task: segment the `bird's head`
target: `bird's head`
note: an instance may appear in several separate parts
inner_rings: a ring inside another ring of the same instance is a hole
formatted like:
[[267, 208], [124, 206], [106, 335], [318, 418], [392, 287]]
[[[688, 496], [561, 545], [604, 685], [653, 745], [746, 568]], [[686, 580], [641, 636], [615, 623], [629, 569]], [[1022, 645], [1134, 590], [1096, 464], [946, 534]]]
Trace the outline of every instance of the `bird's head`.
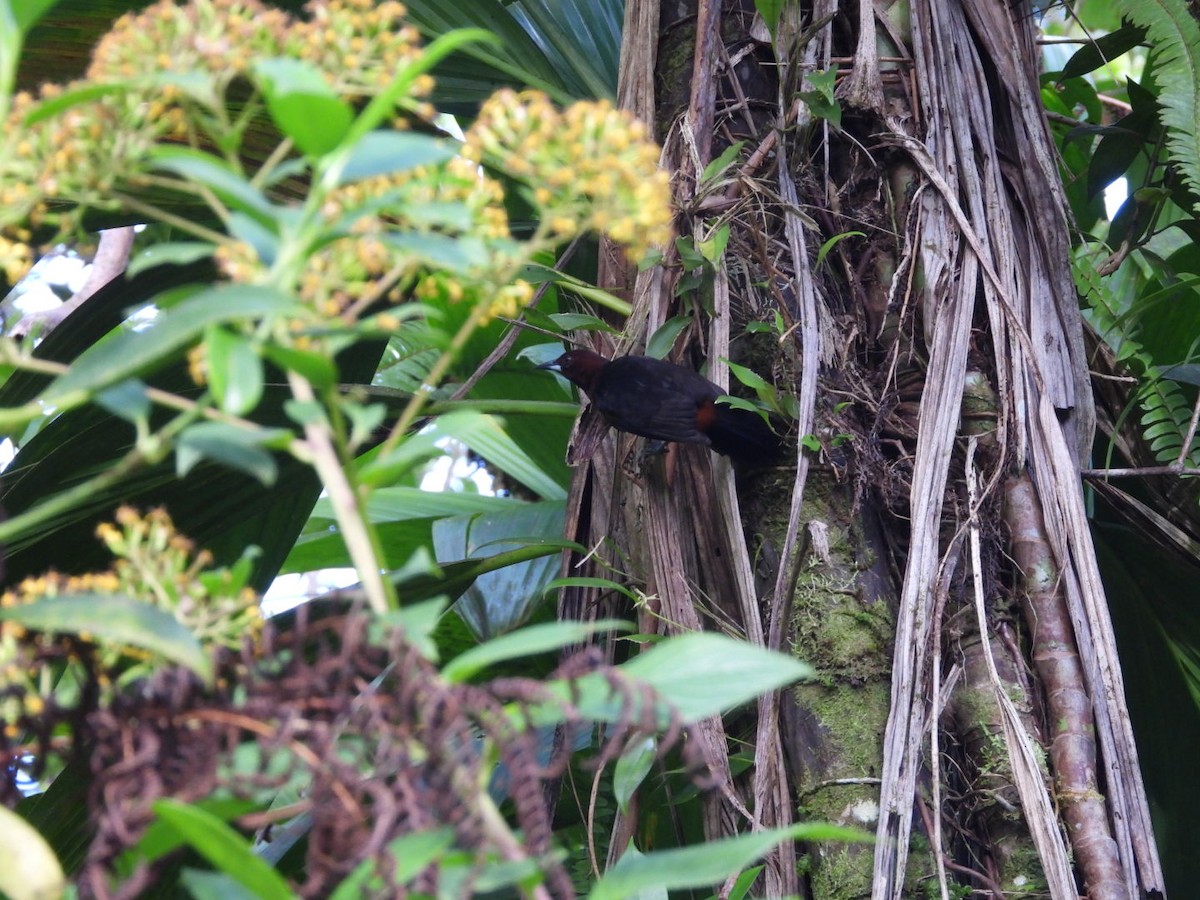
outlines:
[[589, 393], [604, 366], [609, 361], [593, 351], [586, 349], [574, 349], [566, 352], [553, 361], [538, 366], [539, 369], [545, 369], [557, 372], [573, 383]]

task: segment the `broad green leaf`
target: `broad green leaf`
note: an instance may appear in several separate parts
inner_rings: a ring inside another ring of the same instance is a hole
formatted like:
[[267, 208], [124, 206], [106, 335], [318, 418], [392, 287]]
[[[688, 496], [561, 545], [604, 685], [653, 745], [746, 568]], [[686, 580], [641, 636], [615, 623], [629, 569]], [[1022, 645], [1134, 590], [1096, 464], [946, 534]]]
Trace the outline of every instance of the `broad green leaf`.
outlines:
[[199, 241], [160, 242], [142, 250], [131, 259], [126, 272], [127, 277], [131, 278], [148, 269], [161, 264], [185, 265], [211, 256], [215, 249], [213, 244]]
[[[125, 854], [132, 864], [134, 859], [152, 862], [160, 859], [176, 850], [185, 843], [184, 836], [161, 820], [151, 822], [139, 842]], [[259, 805], [253, 801], [242, 798], [211, 796], [196, 802], [195, 806], [225, 822], [229, 822], [241, 816], [259, 810]]]
[[619, 808], [623, 813], [627, 813], [630, 800], [649, 772], [657, 756], [658, 747], [657, 742], [653, 736], [638, 733], [630, 737], [614, 768], [613, 789]]
[[70, 760], [41, 793], [25, 797], [17, 804], [16, 811], [38, 831], [55, 853], [65, 871], [74, 872], [81, 866], [87, 854], [93, 832], [87, 809], [87, 794], [92, 779], [87, 759], [77, 757]]
[[609, 631], [632, 631], [632, 624], [621, 620], [601, 620], [594, 622], [553, 622], [530, 626], [493, 638], [461, 654], [447, 664], [442, 671], [442, 677], [451, 682], [465, 682], [487, 667], [499, 662], [556, 650], [585, 640], [594, 633]]
[[289, 58], [255, 60], [253, 71], [264, 92], [268, 110], [277, 126], [309, 157], [320, 157], [339, 146], [354, 117], [353, 108], [339, 97], [317, 68], [301, 60]]
[[729, 893], [728, 900], [742, 900], [749, 896], [750, 890], [753, 885], [765, 867], [761, 864], [747, 869], [740, 874]]
[[264, 387], [264, 374], [261, 356], [246, 337], [219, 325], [207, 328], [205, 342], [209, 384], [218, 403], [224, 412], [237, 416], [242, 416], [254, 409], [262, 398]]
[[755, 7], [765, 24], [773, 40], [774, 40], [783, 8], [786, 0], [754, 0]]
[[[60, 1], [58, 0], [15, 0], [15, 6], [12, 10], [12, 20], [21, 33], [26, 33], [48, 11]], [[10, 0], [3, 0], [3, 5], [8, 7]]]
[[177, 664], [185, 666], [209, 682], [212, 676], [211, 661], [196, 637], [168, 612], [127, 596], [90, 593], [82, 593], [43, 598], [24, 605], [0, 608], [0, 619], [17, 623], [30, 630], [69, 634], [86, 634], [92, 639], [135, 647], [156, 653]]
[[286, 371], [294, 372], [302, 377], [318, 390], [324, 390], [332, 387], [337, 383], [339, 376], [336, 362], [325, 354], [272, 344], [267, 344], [262, 349], [263, 354], [273, 363]]
[[729, 367], [731, 372], [742, 384], [760, 394], [764, 391], [774, 392], [773, 386], [752, 370], [747, 367], [737, 364], [725, 359], [724, 361]]
[[274, 264], [278, 256], [280, 239], [275, 230], [275, 223], [265, 223], [258, 217], [236, 210], [229, 214], [227, 225], [230, 236], [250, 246], [263, 265], [270, 266]]
[[296, 301], [269, 288], [249, 285], [233, 284], [202, 290], [163, 313], [146, 330], [121, 332], [87, 350], [75, 361], [70, 370], [50, 385], [42, 395], [44, 403], [59, 405], [82, 398], [78, 395], [97, 391], [141, 374], [194, 341], [210, 325], [226, 321], [283, 315], [298, 310]]
[[55, 854], [40, 833], [21, 816], [5, 807], [0, 806], [0, 893], [12, 900], [43, 900], [60, 896], [66, 885], [66, 876]]
[[555, 313], [547, 317], [563, 330], [598, 330], [616, 334], [615, 329], [608, 323], [594, 315], [577, 313]]
[[146, 393], [147, 389], [146, 385], [138, 379], [129, 379], [97, 394], [95, 403], [110, 413], [135, 425], [146, 421], [150, 413], [152, 405]]
[[1146, 28], [1130, 25], [1126, 25], [1118, 30], [1091, 41], [1080, 48], [1071, 58], [1063, 68], [1059, 77], [1064, 80], [1085, 75], [1121, 56], [1144, 41], [1146, 36]]
[[700, 179], [702, 183], [711, 181], [721, 176], [734, 162], [745, 145], [746, 141], [739, 141], [732, 144], [706, 166]]
[[[812, 675], [811, 667], [791, 657], [715, 633], [695, 632], [665, 640], [621, 666], [623, 673], [654, 688], [663, 704], [658, 713], [660, 724], [665, 725], [669, 720], [668, 709], [672, 707], [684, 722], [692, 722], [746, 703], [763, 694]], [[588, 675], [575, 682], [578, 693], [577, 707], [592, 721], [617, 722], [623, 716], [621, 699], [612, 696], [609, 682], [597, 675]], [[550, 707], [542, 707], [536, 717], [539, 725], [558, 721], [562, 713]], [[570, 695], [566, 685], [557, 685], [554, 689], [566, 697]]]
[[626, 674], [650, 684], [689, 721], [712, 715], [750, 700], [765, 692], [810, 676], [812, 667], [791, 657], [715, 633], [698, 632], [673, 638], [638, 656], [621, 667]]
[[513, 630], [527, 621], [544, 600], [543, 586], [557, 575], [559, 565], [553, 554], [545, 552], [551, 548], [562, 549], [564, 501], [545, 501], [468, 516], [462, 516], [434, 521], [432, 528], [433, 545], [438, 561], [444, 564], [467, 559], [491, 560], [496, 554], [531, 552], [527, 561], [479, 573], [475, 583], [465, 587], [463, 595], [456, 603], [455, 610], [468, 624], [479, 641]]
[[351, 150], [349, 157], [340, 175], [340, 183], [347, 183], [376, 176], [408, 171], [419, 166], [437, 165], [454, 157], [457, 151], [457, 142], [409, 131], [372, 131], [364, 136]]
[[186, 179], [193, 180], [208, 187], [223, 201], [266, 222], [274, 221], [279, 212], [263, 194], [221, 160], [209, 153], [176, 146], [160, 147], [152, 152], [151, 157], [157, 167], [174, 173]]
[[389, 233], [382, 238], [386, 244], [398, 250], [409, 254], [416, 260], [453, 273], [465, 273], [474, 268], [485, 266], [490, 259], [485, 244], [479, 238], [465, 237], [455, 237], [434, 233], [409, 232], [400, 234]]
[[441, 417], [434, 428], [439, 435], [455, 438], [476, 452], [499, 470], [516, 479], [546, 500], [566, 499], [566, 489], [534, 463], [528, 453], [509, 436], [496, 418], [482, 415], [479, 420], [472, 421], [466, 429], [458, 430], [456, 419]]
[[218, 870], [225, 873], [261, 900], [294, 900], [295, 896], [283, 876], [253, 853], [248, 840], [214, 815], [197, 807], [165, 799], [154, 802], [153, 809], [159, 820], [179, 833], [189, 844]]
[[812, 840], [842, 840], [860, 842], [870, 841], [871, 837], [862, 832], [830, 825], [800, 824], [786, 828], [772, 829], [704, 843], [692, 846], [641, 854], [623, 856], [613, 868], [604, 874], [588, 895], [589, 900], [621, 900], [647, 890], [698, 888], [720, 882], [757, 861], [777, 845], [785, 841]]
[[647, 342], [645, 355], [658, 359], [664, 359], [672, 348], [677, 337], [693, 320], [689, 314], [670, 318], [660, 326]]
[[280, 429], [249, 429], [221, 422], [206, 421], [190, 426], [182, 432], [176, 445], [177, 473], [183, 477], [200, 462], [206, 459], [222, 464], [251, 476], [267, 487], [273, 485], [278, 473], [278, 464], [263, 445], [276, 444], [290, 437], [289, 433]]
[[727, 222], [719, 227], [706, 239], [697, 243], [696, 247], [708, 262], [715, 267], [719, 264], [723, 257], [728, 243], [731, 231], [729, 223]]

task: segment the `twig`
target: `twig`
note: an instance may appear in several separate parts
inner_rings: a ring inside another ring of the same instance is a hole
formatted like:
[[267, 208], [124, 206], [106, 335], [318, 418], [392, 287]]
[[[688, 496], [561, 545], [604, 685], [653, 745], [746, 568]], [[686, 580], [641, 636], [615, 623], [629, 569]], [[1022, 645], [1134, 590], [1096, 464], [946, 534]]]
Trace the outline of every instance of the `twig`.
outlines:
[[1084, 469], [1080, 470], [1081, 477], [1096, 479], [1103, 479], [1127, 477], [1138, 477], [1172, 475], [1181, 476], [1191, 476], [1200, 475], [1200, 468], [1183, 466], [1178, 463], [1173, 463], [1165, 465], [1144, 467]]
[[[505, 357], [515, 343], [520, 332], [519, 327], [512, 327], [503, 337], [493, 350], [462, 385], [454, 391], [449, 400], [455, 401], [462, 399], [501, 359]], [[560, 268], [568, 262], [574, 254], [581, 239], [576, 237], [556, 261], [555, 268]], [[540, 286], [529, 304], [529, 308], [535, 308], [549, 286], [550, 282], [545, 282]]]
[[[366, 523], [365, 512], [343, 466], [333, 442], [329, 423], [323, 417], [304, 426], [307, 443], [313, 457], [312, 462], [329, 496], [342, 537], [359, 576], [368, 601], [375, 613], [384, 613], [398, 605], [393, 586], [381, 574], [382, 561], [378, 555], [376, 543]], [[314, 402], [316, 398], [310, 382], [293, 372], [289, 372], [288, 377], [294, 396], [301, 402]]]
[[54, 309], [22, 318], [13, 329], [11, 334], [14, 338], [21, 339], [36, 331], [43, 337], [55, 328], [101, 289], [124, 272], [129, 260], [134, 234], [133, 225], [104, 230], [99, 233], [99, 243], [88, 275], [83, 286], [69, 299]]

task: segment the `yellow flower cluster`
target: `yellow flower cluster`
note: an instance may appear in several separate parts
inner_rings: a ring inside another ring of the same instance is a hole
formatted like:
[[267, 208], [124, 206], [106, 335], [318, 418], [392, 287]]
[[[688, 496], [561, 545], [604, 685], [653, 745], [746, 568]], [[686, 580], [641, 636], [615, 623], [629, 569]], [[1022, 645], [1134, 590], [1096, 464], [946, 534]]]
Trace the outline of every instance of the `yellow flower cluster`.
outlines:
[[173, 0], [159, 0], [140, 12], [123, 14], [96, 46], [86, 78], [98, 83], [138, 81], [156, 73], [181, 73], [206, 72], [223, 82], [245, 73], [253, 59], [280, 55], [290, 24], [289, 15], [255, 0], [194, 0], [181, 4]]
[[[112, 204], [111, 193], [119, 180], [136, 181], [157, 141], [205, 140], [205, 132], [224, 127], [226, 89], [237, 76], [253, 77], [253, 60], [292, 55], [316, 65], [343, 96], [356, 97], [376, 91], [421, 54], [416, 30], [400, 21], [406, 9], [392, 0], [310, 0], [301, 19], [256, 0], [159, 0], [140, 12], [123, 14], [97, 45], [84, 80], [65, 86], [46, 85], [37, 98], [25, 93], [15, 98], [0, 136], [0, 228], [23, 221], [38, 226], [47, 218], [47, 200], [67, 200], [74, 208]], [[64, 93], [96, 85], [112, 85], [120, 89], [84, 99], [38, 122], [27, 124], [28, 117]], [[424, 99], [432, 89], [431, 78], [419, 77], [400, 105], [421, 115], [433, 115]], [[71, 212], [62, 230], [69, 231]]]
[[[80, 205], [104, 203], [117, 180], [134, 161], [144, 158], [156, 139], [173, 126], [167, 119], [151, 124], [137, 104], [110, 97], [71, 106], [61, 113], [26, 126], [25, 119], [41, 105], [63, 95], [63, 87], [45, 85], [38, 100], [23, 92], [14, 98], [0, 143], [0, 225], [10, 226], [9, 235], [14, 237], [13, 222], [40, 226], [48, 212], [47, 199], [68, 199]], [[67, 91], [83, 86], [82, 82], [68, 85]]]
[[532, 197], [553, 235], [563, 239], [588, 230], [600, 231], [626, 246], [634, 257], [668, 240], [671, 218], [669, 176], [657, 166], [659, 152], [642, 124], [607, 101], [579, 102], [559, 111], [542, 92], [501, 90], [486, 101], [466, 136], [465, 155], [474, 160], [493, 164], [530, 185]]
[[[340, 316], [376, 291], [379, 279], [390, 272], [395, 284], [382, 299], [397, 303], [405, 296], [403, 289], [427, 263], [428, 255], [422, 252], [423, 240], [448, 249], [452, 244], [462, 259], [454, 274], [438, 273], [439, 290], [417, 288], [417, 297], [428, 300], [436, 296], [457, 303], [480, 296], [470, 288], [507, 264], [512, 247], [501, 187], [465, 158], [455, 156], [444, 164], [417, 168], [349, 183], [331, 192], [322, 211], [330, 226], [348, 230], [348, 236], [328, 243], [307, 259], [299, 293], [322, 317]], [[239, 255], [227, 250], [217, 256], [227, 274], [235, 274], [234, 266], [225, 260]], [[511, 309], [512, 298], [504, 303], [502, 309]]]
[[9, 286], [14, 285], [25, 276], [33, 264], [32, 251], [28, 244], [21, 240], [13, 241], [0, 234], [0, 268]]
[[513, 318], [532, 301], [535, 292], [533, 286], [524, 280], [518, 279], [509, 284], [498, 284], [485, 278], [477, 280], [455, 276], [442, 271], [433, 271], [419, 281], [414, 291], [417, 299], [432, 303], [487, 303], [479, 322], [484, 324], [497, 317]]
[[196, 549], [193, 543], [178, 532], [165, 509], [154, 509], [143, 516], [131, 507], [121, 507], [116, 514], [116, 526], [102, 522], [96, 533], [117, 558], [112, 569], [122, 591], [171, 613], [205, 644], [236, 648], [246, 635], [256, 633], [262, 625], [257, 595], [251, 590], [234, 585], [231, 574], [226, 570], [211, 570], [212, 558], [208, 551]]
[[[0, 596], [0, 605], [9, 607], [32, 603], [42, 598], [89, 593], [121, 595], [137, 599], [173, 615], [205, 645], [239, 648], [246, 636], [255, 636], [261, 631], [262, 618], [256, 594], [236, 581], [228, 569], [211, 570], [212, 558], [178, 533], [166, 511], [158, 508], [143, 516], [127, 506], [117, 510], [116, 524], [102, 523], [96, 532], [117, 558], [111, 570], [69, 577], [55, 572], [28, 579]], [[24, 715], [35, 715], [53, 691], [54, 681], [46, 679], [47, 668], [38, 661], [39, 652], [61, 657], [62, 645], [55, 655], [56, 636], [48, 634], [31, 635], [18, 624], [0, 620], [0, 682], [11, 688], [0, 697], [0, 720], [9, 739], [18, 736], [18, 724]], [[118, 685], [149, 673], [160, 660], [144, 650], [108, 642], [80, 632], [80, 639], [93, 641], [102, 678], [116, 678]]]
[[[419, 32], [404, 21], [407, 11], [403, 4], [392, 0], [315, 0], [305, 6], [306, 20], [295, 22], [289, 29], [284, 48], [285, 54], [307, 61], [322, 71], [330, 84], [343, 96], [369, 95], [389, 85], [397, 73], [420, 56]], [[427, 75], [420, 77], [410, 92], [413, 97], [427, 97], [433, 86], [433, 80]], [[423, 106], [419, 112], [430, 119], [434, 115], [431, 108]]]

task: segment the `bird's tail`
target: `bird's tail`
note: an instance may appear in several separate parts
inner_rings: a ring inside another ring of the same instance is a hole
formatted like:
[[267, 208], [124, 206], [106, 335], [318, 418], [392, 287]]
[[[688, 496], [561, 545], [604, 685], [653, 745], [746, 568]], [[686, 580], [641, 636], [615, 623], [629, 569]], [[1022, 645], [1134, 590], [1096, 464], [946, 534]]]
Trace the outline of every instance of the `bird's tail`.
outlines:
[[715, 421], [706, 431], [714, 450], [744, 465], [769, 465], [779, 462], [784, 452], [783, 438], [758, 414], [749, 410], [717, 402]]

